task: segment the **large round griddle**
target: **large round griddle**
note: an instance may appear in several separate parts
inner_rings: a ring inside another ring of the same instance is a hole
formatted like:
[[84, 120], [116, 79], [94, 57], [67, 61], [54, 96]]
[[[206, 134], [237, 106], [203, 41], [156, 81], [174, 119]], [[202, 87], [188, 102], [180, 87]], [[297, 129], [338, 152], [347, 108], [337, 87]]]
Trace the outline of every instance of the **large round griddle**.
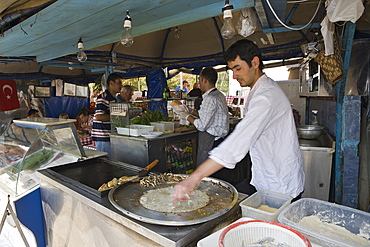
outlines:
[[[124, 183], [111, 190], [108, 195], [109, 200], [113, 206], [128, 216], [143, 222], [162, 225], [177, 226], [191, 225], [205, 222], [218, 217], [229, 211], [235, 204], [238, 198], [237, 190], [230, 184], [221, 180], [213, 178], [204, 178], [196, 189], [206, 192], [209, 197], [210, 201], [205, 207], [190, 212], [178, 213], [164, 213], [150, 210], [141, 206], [139, 201], [141, 196], [146, 192], [156, 188], [151, 187], [147, 188], [143, 187], [138, 183]], [[157, 188], [161, 188], [170, 186], [174, 186], [174, 184], [167, 184], [156, 187]]]

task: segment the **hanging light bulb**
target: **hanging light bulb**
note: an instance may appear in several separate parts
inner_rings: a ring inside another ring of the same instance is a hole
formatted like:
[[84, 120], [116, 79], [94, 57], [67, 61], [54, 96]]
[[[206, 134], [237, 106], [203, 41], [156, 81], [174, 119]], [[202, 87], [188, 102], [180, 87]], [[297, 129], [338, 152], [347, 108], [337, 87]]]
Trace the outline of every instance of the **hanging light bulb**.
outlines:
[[116, 52], [114, 52], [111, 54], [112, 58], [111, 60], [113, 63], [117, 63]]
[[130, 47], [133, 43], [134, 41], [131, 32], [132, 28], [131, 27], [131, 18], [129, 15], [129, 10], [127, 10], [127, 14], [124, 20], [124, 24], [123, 26], [125, 30], [124, 31], [122, 35], [120, 40], [123, 46]]
[[80, 38], [78, 42], [78, 52], [77, 57], [78, 61], [82, 62], [82, 63], [86, 61], [87, 60], [87, 56], [85, 52], [84, 53], [84, 48], [82, 38]]
[[224, 24], [221, 29], [221, 34], [224, 39], [228, 39], [232, 38], [235, 34], [235, 30], [232, 24], [232, 20], [233, 16], [232, 15], [233, 5], [229, 4], [229, 0], [225, 0], [225, 5], [222, 9], [223, 13]]
[[[70, 70], [73, 70], [73, 67], [72, 66], [67, 68]], [[68, 62], [69, 65], [73, 65], [73, 62]]]
[[175, 33], [175, 38], [178, 39], [180, 38], [179, 31], [179, 30], [178, 26], [176, 26], [174, 31]]

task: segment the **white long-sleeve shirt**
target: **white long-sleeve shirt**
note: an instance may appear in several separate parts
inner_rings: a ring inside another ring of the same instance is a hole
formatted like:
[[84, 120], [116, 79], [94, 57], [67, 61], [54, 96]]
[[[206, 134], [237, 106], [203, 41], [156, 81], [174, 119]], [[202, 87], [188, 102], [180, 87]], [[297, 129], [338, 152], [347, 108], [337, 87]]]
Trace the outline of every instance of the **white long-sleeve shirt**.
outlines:
[[298, 196], [304, 189], [304, 177], [303, 162], [290, 103], [285, 94], [276, 82], [264, 75], [257, 80], [246, 101], [245, 112], [245, 116], [235, 128], [233, 132], [217, 147], [210, 152], [210, 158], [227, 168], [233, 169], [236, 163], [240, 161], [249, 151], [252, 163], [252, 177], [251, 184], [258, 190], [268, 190], [290, 195], [294, 197]]
[[199, 118], [194, 121], [194, 126], [200, 131], [205, 131], [212, 135], [217, 139], [223, 137], [225, 137], [228, 133], [229, 124], [228, 111], [226, 100], [224, 95], [220, 91], [215, 88], [210, 89], [202, 95], [202, 103], [198, 112]]

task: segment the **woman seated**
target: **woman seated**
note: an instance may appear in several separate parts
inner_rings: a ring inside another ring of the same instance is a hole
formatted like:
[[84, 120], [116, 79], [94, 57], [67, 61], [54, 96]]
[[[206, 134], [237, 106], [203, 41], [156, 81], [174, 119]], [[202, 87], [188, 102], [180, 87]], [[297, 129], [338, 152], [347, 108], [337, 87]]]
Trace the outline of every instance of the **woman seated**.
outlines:
[[88, 108], [84, 107], [84, 109], [83, 107], [77, 116], [76, 117], [77, 122], [76, 120], [75, 124], [76, 128], [79, 135], [85, 135], [90, 133], [92, 127], [93, 126], [89, 125], [89, 112]]

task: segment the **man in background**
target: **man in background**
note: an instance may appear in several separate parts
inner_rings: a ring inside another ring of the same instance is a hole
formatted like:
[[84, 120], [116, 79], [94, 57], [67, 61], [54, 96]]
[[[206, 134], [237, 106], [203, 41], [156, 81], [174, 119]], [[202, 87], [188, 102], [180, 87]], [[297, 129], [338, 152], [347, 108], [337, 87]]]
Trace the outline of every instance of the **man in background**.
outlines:
[[130, 85], [124, 85], [122, 88], [120, 93], [116, 96], [117, 100], [117, 103], [129, 103], [131, 101], [132, 97], [134, 94], [134, 88]]
[[187, 96], [190, 97], [196, 97], [196, 99], [194, 101], [194, 108], [199, 111], [202, 100], [202, 91], [201, 91], [199, 83], [194, 83], [193, 88], [188, 94]]
[[96, 145], [96, 150], [109, 153], [108, 154], [109, 159], [111, 154], [110, 141], [111, 124], [110, 119], [110, 103], [114, 103], [117, 102], [115, 95], [121, 91], [122, 87], [122, 81], [123, 77], [117, 73], [113, 73], [108, 76], [106, 83], [107, 83], [107, 90], [100, 94], [96, 100], [95, 113], [91, 135], [92, 135], [92, 138]]
[[175, 91], [181, 91], [181, 90], [185, 92], [186, 93], [188, 93], [188, 88], [187, 88], [189, 84], [185, 79], [182, 84], [182, 89], [180, 85], [175, 88]]
[[225, 96], [215, 87], [218, 77], [217, 71], [210, 67], [206, 67], [200, 72], [199, 79], [200, 88], [203, 93], [202, 97], [203, 99], [199, 111], [194, 109], [193, 109], [188, 112], [184, 112], [180, 113], [180, 118], [187, 120], [196, 127], [198, 132], [197, 166], [204, 162], [208, 157], [208, 153], [221, 142], [228, 133], [229, 125], [228, 110]]

